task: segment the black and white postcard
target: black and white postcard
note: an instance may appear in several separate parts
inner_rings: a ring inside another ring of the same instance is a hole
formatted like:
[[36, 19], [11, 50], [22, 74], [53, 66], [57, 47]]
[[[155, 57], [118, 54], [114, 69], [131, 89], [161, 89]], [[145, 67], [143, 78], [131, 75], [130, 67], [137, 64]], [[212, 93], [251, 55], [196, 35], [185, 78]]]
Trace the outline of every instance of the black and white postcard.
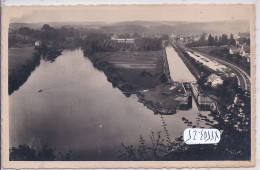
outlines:
[[3, 6], [2, 11], [2, 65], [1, 69], [2, 81], [2, 163], [4, 168], [118, 168], [227, 167], [254, 166], [255, 162], [255, 12], [254, 5], [244, 4], [213, 4], [176, 4], [154, 5], [88, 5], [66, 6]]

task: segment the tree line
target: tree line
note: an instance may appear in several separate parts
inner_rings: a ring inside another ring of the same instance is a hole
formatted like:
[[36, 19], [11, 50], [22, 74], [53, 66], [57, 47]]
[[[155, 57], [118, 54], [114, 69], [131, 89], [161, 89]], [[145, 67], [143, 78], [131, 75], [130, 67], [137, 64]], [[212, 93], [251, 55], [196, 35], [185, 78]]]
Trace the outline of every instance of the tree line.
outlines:
[[[208, 46], [215, 46], [232, 45], [236, 45], [236, 40], [234, 39], [234, 35], [231, 33], [229, 37], [227, 34], [223, 34], [219, 36], [214, 36], [211, 34], [208, 35], [208, 38], [206, 33], [203, 33], [198, 41], [193, 41], [187, 44], [188, 47]], [[241, 44], [245, 43], [249, 45], [250, 43], [250, 38], [239, 38], [238, 40]]]
[[90, 29], [79, 29], [72, 27], [66, 27], [64, 26], [60, 28], [56, 28], [52, 27], [48, 24], [44, 24], [40, 29], [34, 29], [27, 27], [21, 27], [17, 29], [13, 29], [9, 31], [9, 47], [13, 47], [20, 46], [27, 44], [33, 45], [36, 41], [40, 41], [51, 46], [59, 48], [66, 48], [66, 45], [70, 44], [75, 44], [79, 46], [82, 43], [79, 43], [81, 38], [83, 37], [93, 33], [98, 33], [101, 31]]
[[21, 46], [27, 44], [34, 45], [35, 41], [40, 41], [44, 44], [51, 47], [63, 49], [67, 46], [75, 46], [80, 47], [87, 53], [91, 54], [97, 52], [103, 52], [122, 51], [126, 50], [147, 51], [153, 51], [162, 49], [162, 41], [170, 39], [168, 35], [163, 35], [159, 38], [150, 36], [151, 37], [143, 37], [136, 33], [132, 35], [128, 33], [119, 35], [120, 38], [134, 38], [135, 42], [133, 43], [124, 43], [111, 40], [111, 34], [107, 34], [97, 30], [78, 29], [71, 27], [66, 27], [56, 28], [52, 27], [48, 24], [44, 24], [40, 29], [33, 29], [26, 27], [22, 27], [18, 29], [12, 31], [9, 35], [9, 47]]
[[161, 38], [151, 37], [143, 37], [135, 38], [134, 43], [120, 42], [115, 41], [117, 40], [111, 40], [111, 38], [107, 35], [103, 33], [93, 33], [91, 34], [90, 34], [83, 40], [82, 47], [83, 50], [85, 55], [90, 54], [92, 54], [96, 52], [107, 52], [124, 51], [128, 50], [135, 51], [155, 51], [160, 50], [164, 47], [162, 47], [162, 40], [166, 40], [170, 37], [166, 36], [162, 36]]

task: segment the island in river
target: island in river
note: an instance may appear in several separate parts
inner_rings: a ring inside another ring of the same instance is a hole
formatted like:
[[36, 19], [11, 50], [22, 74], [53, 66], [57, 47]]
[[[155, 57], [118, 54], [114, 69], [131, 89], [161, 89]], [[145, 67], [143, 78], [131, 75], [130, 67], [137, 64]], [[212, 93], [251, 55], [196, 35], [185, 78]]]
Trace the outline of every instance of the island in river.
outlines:
[[107, 77], [107, 80], [113, 84], [113, 86], [118, 88], [128, 97], [132, 94], [136, 94], [141, 102], [155, 113], [164, 114], [173, 114], [177, 112], [181, 105], [178, 99], [182, 98], [185, 100], [189, 98], [185, 93], [185, 91], [181, 83], [172, 81], [169, 74], [169, 70], [165, 70], [165, 65], [168, 65], [167, 61], [165, 56], [166, 54], [164, 50], [159, 50], [157, 51], [129, 51], [107, 52], [100, 52], [89, 55], [85, 53], [85, 54], [92, 62], [94, 66], [98, 69], [103, 71]]

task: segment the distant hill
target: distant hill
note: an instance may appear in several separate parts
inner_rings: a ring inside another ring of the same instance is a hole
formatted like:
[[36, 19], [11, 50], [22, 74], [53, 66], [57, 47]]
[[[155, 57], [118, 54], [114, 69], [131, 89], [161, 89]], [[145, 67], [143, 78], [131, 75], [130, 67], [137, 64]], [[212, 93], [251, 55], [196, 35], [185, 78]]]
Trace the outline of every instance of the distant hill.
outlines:
[[14, 29], [16, 29], [22, 27], [28, 27], [32, 29], [40, 29], [41, 28], [43, 24], [39, 23], [10, 23], [9, 28]]
[[127, 21], [115, 23], [97, 22], [63, 22], [41, 23], [11, 23], [9, 28], [29, 27], [35, 29], [41, 28], [43, 24], [48, 24], [53, 27], [58, 28], [64, 26], [78, 28], [87, 28], [98, 29], [103, 31], [107, 33], [115, 33], [119, 34], [130, 33], [136, 33], [143, 34], [141, 33], [154, 34], [171, 34], [171, 33], [183, 35], [201, 34], [202, 32], [218, 34], [225, 33], [229, 34], [231, 33], [246, 32], [250, 32], [250, 24], [248, 20], [229, 20], [225, 21], [205, 22], [196, 22], [174, 21]]
[[195, 23], [181, 24], [175, 25], [173, 29], [174, 33], [179, 34], [185, 35], [198, 34], [203, 32], [210, 33], [218, 34], [225, 33], [229, 34], [232, 33], [246, 32], [250, 32], [250, 25], [249, 21], [242, 21], [238, 20], [240, 21], [227, 21], [209, 22]]
[[[226, 33], [228, 34], [232, 33], [245, 32], [250, 32], [250, 24], [249, 20], [229, 20], [231, 21], [227, 21], [205, 22], [194, 22], [172, 21], [134, 21], [122, 22], [114, 24], [114, 25], [118, 26], [119, 24], [120, 26], [133, 25], [137, 26], [138, 25], [147, 28], [146, 33], [162, 34], [164, 33], [169, 34], [173, 33], [175, 34], [186, 35], [199, 34], [203, 32], [218, 34]], [[138, 30], [134, 30], [138, 33], [139, 33]]]
[[138, 34], [147, 33], [151, 31], [147, 28], [141, 25], [113, 25], [111, 26], [107, 26], [100, 28], [103, 30], [107, 33], [114, 33], [118, 34], [131, 33], [140, 33]]
[[9, 27], [12, 29], [14, 29], [22, 27], [28, 27], [34, 29], [40, 29], [44, 24], [48, 24], [52, 27], [57, 28], [59, 28], [63, 26], [69, 27], [80, 28], [100, 27], [103, 26], [108, 25], [111, 23], [99, 22], [41, 22], [37, 23], [11, 23]]

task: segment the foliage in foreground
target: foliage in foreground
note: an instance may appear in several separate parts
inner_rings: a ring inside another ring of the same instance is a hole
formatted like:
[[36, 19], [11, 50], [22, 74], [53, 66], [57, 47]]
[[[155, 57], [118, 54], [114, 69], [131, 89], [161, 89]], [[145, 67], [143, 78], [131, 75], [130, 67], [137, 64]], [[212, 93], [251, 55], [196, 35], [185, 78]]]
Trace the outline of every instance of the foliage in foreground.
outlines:
[[40, 151], [36, 151], [38, 150], [32, 148], [27, 145], [20, 145], [17, 147], [12, 147], [9, 151], [9, 160], [12, 161], [70, 161], [71, 159], [71, 155], [72, 151], [67, 152], [65, 155], [63, 153], [59, 152], [57, 156], [56, 151], [56, 150], [52, 148], [49, 148], [48, 145], [44, 145]]
[[[163, 125], [165, 134], [164, 138], [161, 132], [157, 132], [156, 136], [154, 132], [151, 132], [150, 137], [151, 145], [146, 144], [142, 136], [140, 136], [140, 143], [137, 149], [132, 145], [128, 146], [122, 144], [124, 150], [119, 152], [118, 160], [123, 161], [174, 161], [197, 160], [250, 160], [251, 154], [250, 143], [251, 145], [250, 134], [250, 123], [248, 124], [244, 122], [236, 115], [232, 115], [229, 121], [227, 121], [218, 115], [214, 115], [214, 119], [219, 123], [215, 124], [207, 118], [205, 116], [199, 115], [200, 119], [205, 120], [208, 125], [221, 131], [221, 139], [218, 144], [198, 145], [188, 145], [184, 143], [182, 135], [171, 142], [166, 124], [162, 116]], [[199, 128], [205, 128], [193, 124], [189, 124], [189, 122], [190, 121], [183, 117], [183, 121], [188, 124], [188, 126]], [[236, 127], [238, 122], [242, 122], [240, 128]]]

